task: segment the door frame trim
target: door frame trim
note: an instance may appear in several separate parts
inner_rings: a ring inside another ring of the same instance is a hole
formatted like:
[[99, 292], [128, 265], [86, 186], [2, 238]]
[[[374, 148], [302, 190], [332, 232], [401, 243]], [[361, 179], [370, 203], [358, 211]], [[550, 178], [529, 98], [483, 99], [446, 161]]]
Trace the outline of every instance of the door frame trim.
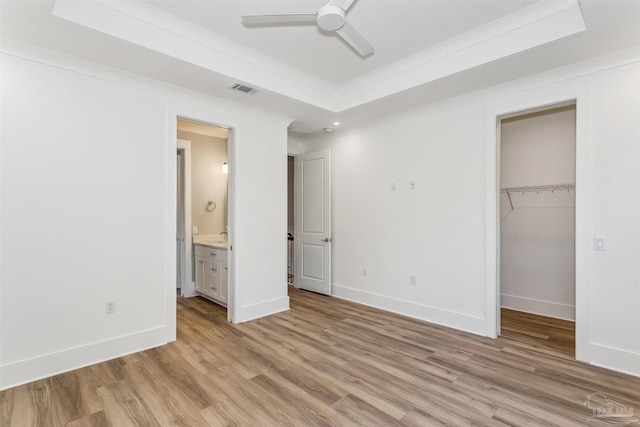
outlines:
[[181, 295], [183, 297], [190, 297], [196, 295], [194, 282], [191, 265], [192, 249], [191, 216], [191, 140], [177, 139], [176, 144], [177, 150], [183, 151], [183, 168], [182, 170], [183, 178], [184, 216], [183, 226], [185, 231], [185, 237], [183, 257], [183, 269]]
[[[229, 166], [228, 183], [228, 236], [229, 248], [233, 246], [235, 231], [234, 200], [233, 196], [234, 188], [234, 163], [235, 143], [233, 127], [219, 123], [220, 117], [226, 117], [233, 123], [233, 119], [218, 111], [194, 107], [180, 102], [167, 106], [166, 112], [165, 147], [166, 151], [165, 166], [166, 173], [165, 182], [166, 193], [165, 197], [167, 210], [165, 212], [166, 223], [165, 227], [166, 237], [166, 277], [164, 285], [166, 292], [166, 342], [176, 341], [177, 335], [177, 302], [175, 284], [177, 255], [175, 242], [176, 238], [177, 188], [177, 169], [175, 160], [177, 145], [177, 120], [184, 120], [193, 121], [207, 125], [229, 129], [228, 144], [228, 160]], [[236, 298], [238, 291], [235, 287], [235, 251], [228, 249], [228, 286], [227, 319], [231, 322], [237, 322], [236, 315]]]
[[592, 187], [591, 182], [593, 175], [592, 145], [590, 128], [592, 107], [590, 86], [579, 82], [562, 82], [541, 88], [536, 88], [511, 95], [487, 104], [486, 114], [485, 207], [485, 332], [488, 337], [496, 338], [499, 330], [499, 276], [498, 269], [499, 207], [499, 185], [497, 123], [501, 118], [536, 109], [544, 109], [564, 103], [576, 103], [576, 198], [575, 231], [575, 268], [576, 314], [575, 356], [578, 361], [590, 361], [589, 302], [591, 275], [589, 264], [590, 244]]

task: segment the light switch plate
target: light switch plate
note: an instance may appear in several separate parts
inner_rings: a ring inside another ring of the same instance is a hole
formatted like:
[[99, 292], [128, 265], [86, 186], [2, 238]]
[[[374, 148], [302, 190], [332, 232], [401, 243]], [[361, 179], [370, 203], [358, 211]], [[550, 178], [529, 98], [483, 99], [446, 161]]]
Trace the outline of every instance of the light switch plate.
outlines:
[[595, 250], [604, 251], [606, 250], [605, 243], [605, 238], [602, 236], [596, 236], [594, 239], [594, 248]]
[[116, 309], [116, 301], [114, 300], [108, 300], [106, 301], [105, 302], [105, 312], [106, 314], [110, 314], [115, 313]]
[[409, 186], [410, 190], [415, 190], [416, 186], [415, 180], [411, 180], [409, 183]]

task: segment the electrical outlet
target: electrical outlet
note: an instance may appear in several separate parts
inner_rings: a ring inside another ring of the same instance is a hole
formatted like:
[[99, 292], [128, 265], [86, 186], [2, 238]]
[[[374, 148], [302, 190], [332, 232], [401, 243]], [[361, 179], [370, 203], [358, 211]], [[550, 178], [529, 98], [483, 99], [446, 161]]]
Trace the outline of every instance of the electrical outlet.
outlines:
[[414, 275], [410, 275], [410, 278], [409, 283], [411, 286], [415, 286], [416, 284], [416, 276]]
[[197, 234], [198, 232], [198, 227], [196, 226], [192, 226], [192, 234]]
[[107, 300], [105, 303], [105, 313], [107, 314], [111, 314], [116, 312], [116, 301], [114, 300]]
[[392, 191], [396, 191], [396, 184], [395, 182], [391, 182], [390, 185], [390, 190]]
[[362, 268], [362, 275], [365, 277], [369, 276], [368, 275], [368, 269], [366, 268]]

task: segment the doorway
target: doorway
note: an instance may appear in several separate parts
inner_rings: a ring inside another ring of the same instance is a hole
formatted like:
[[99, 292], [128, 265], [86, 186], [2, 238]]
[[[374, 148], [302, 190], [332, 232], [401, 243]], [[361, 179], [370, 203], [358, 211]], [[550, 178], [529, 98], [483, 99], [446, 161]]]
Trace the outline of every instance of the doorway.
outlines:
[[177, 235], [176, 272], [180, 296], [186, 298], [197, 296], [202, 297], [225, 308], [229, 306], [229, 259], [227, 255], [229, 222], [229, 148], [229, 131], [225, 128], [178, 118], [177, 123], [177, 213]]
[[295, 231], [294, 222], [295, 219], [294, 214], [294, 167], [295, 157], [291, 155], [288, 155], [287, 162], [287, 244], [287, 281], [289, 286], [294, 284], [295, 271], [294, 260], [294, 235]]
[[572, 103], [500, 118], [498, 126], [499, 202], [499, 284], [500, 334], [520, 341], [527, 345], [536, 345], [575, 358], [576, 285], [575, 251], [576, 129], [576, 105]]
[[331, 266], [332, 240], [331, 231], [331, 153], [329, 149], [313, 152], [309, 152], [296, 156], [294, 169], [295, 179], [295, 238], [294, 255], [296, 268], [295, 275], [295, 287], [314, 292], [327, 295], [332, 295]]
[[180, 148], [180, 144], [178, 141], [177, 150], [177, 163], [176, 168], [177, 172], [176, 211], [176, 287], [179, 296], [184, 296], [183, 289], [183, 285], [185, 281], [185, 266], [186, 262], [185, 255], [185, 236], [186, 232], [185, 227], [185, 205], [184, 200], [185, 182], [184, 161], [185, 155], [184, 148]]

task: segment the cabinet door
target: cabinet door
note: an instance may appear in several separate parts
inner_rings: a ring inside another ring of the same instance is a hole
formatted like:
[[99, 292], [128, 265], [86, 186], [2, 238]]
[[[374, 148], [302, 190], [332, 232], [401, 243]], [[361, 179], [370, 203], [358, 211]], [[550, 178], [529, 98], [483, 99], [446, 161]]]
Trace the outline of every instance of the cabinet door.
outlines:
[[198, 292], [204, 292], [205, 276], [205, 259], [199, 256], [195, 256], [195, 290]]
[[218, 263], [215, 259], [207, 258], [205, 261], [205, 272], [206, 278], [205, 283], [206, 283], [204, 291], [206, 293], [210, 296], [217, 299], [219, 296], [219, 268]]
[[219, 263], [219, 270], [220, 274], [219, 285], [219, 300], [226, 304], [227, 302], [227, 286], [228, 288], [227, 280], [228, 274], [227, 276], [228, 270], [226, 263]]

